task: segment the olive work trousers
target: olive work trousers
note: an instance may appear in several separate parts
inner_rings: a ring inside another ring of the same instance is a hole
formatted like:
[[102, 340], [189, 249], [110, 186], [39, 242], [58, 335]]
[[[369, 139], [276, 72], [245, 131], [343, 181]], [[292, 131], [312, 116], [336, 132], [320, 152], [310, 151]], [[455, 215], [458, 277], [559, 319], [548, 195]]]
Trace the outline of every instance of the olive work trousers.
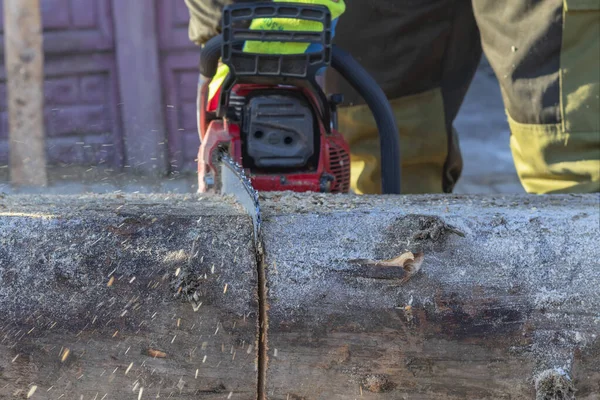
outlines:
[[[484, 52], [499, 81], [510, 130], [510, 145], [515, 166], [523, 187], [530, 193], [579, 193], [600, 191], [600, 0], [346, 0], [346, 13], [341, 17], [336, 30], [335, 43], [348, 51], [368, 70], [383, 89], [391, 103], [400, 131], [401, 143], [403, 193], [451, 193], [461, 174], [462, 160], [457, 133], [453, 124]], [[361, 97], [331, 70], [326, 77], [326, 92], [344, 94], [345, 102], [339, 111], [339, 128], [349, 142], [351, 148], [352, 190], [360, 194], [380, 194], [380, 168], [378, 132], [372, 116]], [[200, 45], [217, 33], [222, 4], [232, 0], [185, 0], [190, 10], [190, 39]]]

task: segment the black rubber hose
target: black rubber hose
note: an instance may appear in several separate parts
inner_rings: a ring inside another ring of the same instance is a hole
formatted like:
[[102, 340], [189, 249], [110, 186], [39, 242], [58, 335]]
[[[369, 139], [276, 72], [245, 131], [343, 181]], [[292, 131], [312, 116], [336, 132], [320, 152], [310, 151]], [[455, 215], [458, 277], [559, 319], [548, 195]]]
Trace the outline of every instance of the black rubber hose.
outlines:
[[218, 35], [206, 42], [201, 51], [200, 62], [200, 72], [204, 77], [209, 78], [213, 78], [217, 71], [222, 49], [223, 40], [221, 35]]
[[332, 49], [332, 67], [340, 73], [354, 88], [363, 98], [369, 107], [375, 119], [378, 128], [381, 147], [381, 162], [382, 190], [383, 194], [401, 194], [401, 165], [399, 132], [391, 106], [384, 92], [370, 75], [350, 54], [334, 45]]

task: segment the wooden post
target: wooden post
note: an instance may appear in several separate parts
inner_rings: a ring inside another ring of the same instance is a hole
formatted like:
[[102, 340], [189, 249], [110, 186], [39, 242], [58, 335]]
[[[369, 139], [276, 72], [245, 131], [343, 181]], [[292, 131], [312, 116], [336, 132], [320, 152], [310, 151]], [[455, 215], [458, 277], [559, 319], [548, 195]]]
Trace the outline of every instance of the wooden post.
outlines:
[[44, 76], [43, 67], [44, 63], [40, 0], [4, 0], [5, 58], [8, 94], [9, 128], [10, 166], [12, 184], [23, 185], [46, 186], [47, 182], [43, 104], [44, 100], [43, 90]]
[[168, 171], [168, 148], [166, 144], [166, 131], [162, 95], [159, 59], [156, 18], [154, 1], [133, 0], [127, 1], [113, 0], [117, 62], [124, 126], [124, 135], [127, 164], [136, 171], [157, 176], [164, 176]]

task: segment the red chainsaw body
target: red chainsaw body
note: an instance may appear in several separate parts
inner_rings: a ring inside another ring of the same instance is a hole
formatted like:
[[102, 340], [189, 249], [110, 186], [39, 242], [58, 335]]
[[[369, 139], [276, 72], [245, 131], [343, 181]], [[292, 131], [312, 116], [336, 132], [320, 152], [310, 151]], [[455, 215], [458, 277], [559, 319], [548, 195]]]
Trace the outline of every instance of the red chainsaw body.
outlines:
[[231, 92], [241, 104], [256, 93], [267, 90], [274, 95], [280, 94], [300, 96], [308, 106], [304, 109], [311, 109], [315, 122], [311, 138], [315, 138], [314, 153], [309, 163], [300, 167], [284, 168], [279, 170], [275, 168], [257, 168], [245, 153], [244, 128], [241, 121], [230, 118], [215, 118], [215, 114], [219, 92], [214, 96], [212, 101], [207, 101], [208, 81], [201, 86], [199, 106], [199, 131], [201, 143], [198, 155], [199, 192], [212, 192], [219, 173], [216, 155], [218, 150], [224, 147], [235, 161], [244, 168], [255, 189], [259, 191], [282, 191], [305, 192], [346, 193], [350, 190], [350, 152], [348, 144], [340, 133], [334, 129], [326, 129], [320, 117], [320, 106], [313, 93], [305, 88], [274, 85], [239, 84], [233, 87]]

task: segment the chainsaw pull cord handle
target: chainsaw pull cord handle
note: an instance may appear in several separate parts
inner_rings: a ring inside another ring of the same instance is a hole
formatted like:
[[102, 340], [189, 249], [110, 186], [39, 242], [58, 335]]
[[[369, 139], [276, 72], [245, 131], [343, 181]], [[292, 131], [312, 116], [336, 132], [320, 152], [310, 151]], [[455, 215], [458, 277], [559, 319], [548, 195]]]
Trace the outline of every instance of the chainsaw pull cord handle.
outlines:
[[[348, 53], [333, 44], [331, 66], [362, 96], [372, 113], [378, 127], [380, 142], [382, 190], [382, 194], [401, 194], [401, 165], [399, 132], [391, 106], [386, 95], [369, 73]], [[200, 72], [205, 78], [212, 79], [216, 74], [220, 57], [223, 40], [221, 35], [214, 37], [205, 44], [201, 51]]]
[[401, 194], [401, 170], [400, 139], [399, 132], [392, 108], [385, 94], [373, 77], [347, 52], [333, 44], [332, 49], [332, 67], [361, 95], [372, 112], [378, 128], [380, 141], [382, 189], [382, 194]]

